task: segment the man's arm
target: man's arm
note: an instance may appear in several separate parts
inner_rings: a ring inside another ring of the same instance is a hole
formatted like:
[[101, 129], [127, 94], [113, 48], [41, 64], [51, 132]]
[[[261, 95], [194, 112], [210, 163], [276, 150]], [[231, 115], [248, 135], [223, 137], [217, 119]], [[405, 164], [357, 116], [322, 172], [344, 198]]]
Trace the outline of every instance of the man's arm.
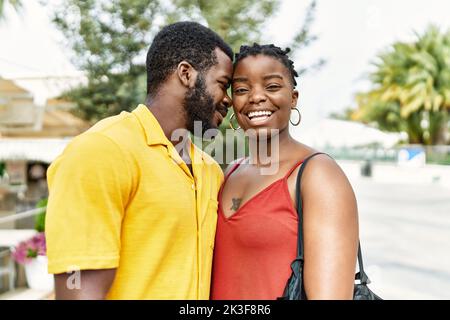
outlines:
[[[105, 299], [108, 292], [114, 280], [116, 269], [104, 269], [102, 270], [83, 270], [73, 274], [64, 273], [62, 274], [55, 274], [55, 298], [58, 300], [100, 300]], [[79, 279], [74, 279], [74, 277], [79, 277]]]
[[[90, 133], [79, 136], [73, 140], [58, 159], [54, 161], [48, 171], [49, 191], [46, 219], [46, 231], [48, 266], [48, 272], [55, 275], [55, 294], [57, 299], [102, 299], [106, 297], [113, 282], [115, 270], [119, 266], [120, 256], [122, 222], [132, 189], [134, 177], [126, 153], [109, 138], [99, 133]], [[73, 274], [65, 273], [74, 269], [87, 271], [78, 271]]]

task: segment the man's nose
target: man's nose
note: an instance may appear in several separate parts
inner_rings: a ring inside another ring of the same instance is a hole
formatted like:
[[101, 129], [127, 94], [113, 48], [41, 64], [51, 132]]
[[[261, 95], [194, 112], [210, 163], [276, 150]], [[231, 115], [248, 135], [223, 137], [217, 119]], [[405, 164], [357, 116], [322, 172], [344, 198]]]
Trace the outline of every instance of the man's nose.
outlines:
[[228, 93], [226, 93], [222, 102], [225, 107], [227, 108], [231, 107], [232, 103], [232, 99], [229, 97]]

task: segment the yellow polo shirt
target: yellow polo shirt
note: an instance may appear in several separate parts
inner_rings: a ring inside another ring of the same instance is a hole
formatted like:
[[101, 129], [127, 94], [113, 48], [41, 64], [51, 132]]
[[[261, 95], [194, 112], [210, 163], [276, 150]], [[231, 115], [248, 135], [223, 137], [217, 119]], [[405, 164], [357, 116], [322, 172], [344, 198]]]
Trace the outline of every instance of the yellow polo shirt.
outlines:
[[123, 112], [119, 115], [102, 120], [86, 132], [75, 138], [52, 164], [48, 171], [49, 198], [46, 220], [47, 253], [49, 262], [49, 272], [56, 274], [78, 269], [84, 270], [117, 268], [116, 275], [107, 299], [209, 299], [211, 270], [217, 217], [217, 194], [223, 179], [222, 171], [213, 159], [190, 142], [193, 176], [173, 145], [166, 137], [157, 120], [146, 106], [140, 105], [132, 112]]

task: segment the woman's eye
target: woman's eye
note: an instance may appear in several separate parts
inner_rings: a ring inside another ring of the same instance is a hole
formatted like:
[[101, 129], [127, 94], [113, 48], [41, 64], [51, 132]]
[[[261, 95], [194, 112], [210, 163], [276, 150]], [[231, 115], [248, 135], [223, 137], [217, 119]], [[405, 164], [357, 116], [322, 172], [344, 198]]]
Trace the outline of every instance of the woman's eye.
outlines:
[[238, 88], [233, 90], [234, 93], [239, 93], [237, 94], [241, 93], [244, 93], [248, 90], [244, 88]]
[[266, 87], [268, 88], [267, 89], [272, 91], [277, 90], [281, 87], [278, 85], [270, 85]]

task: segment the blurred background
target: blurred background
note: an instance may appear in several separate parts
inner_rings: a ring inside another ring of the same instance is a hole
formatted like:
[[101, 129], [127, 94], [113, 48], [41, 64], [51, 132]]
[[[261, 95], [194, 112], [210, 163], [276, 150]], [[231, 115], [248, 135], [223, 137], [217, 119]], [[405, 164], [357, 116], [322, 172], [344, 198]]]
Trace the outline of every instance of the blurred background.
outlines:
[[[40, 237], [44, 231], [45, 209], [47, 196], [46, 169], [72, 138], [81, 133], [102, 118], [134, 108], [146, 98], [145, 56], [154, 35], [163, 25], [180, 20], [195, 20], [216, 30], [237, 52], [241, 44], [268, 43], [291, 48], [291, 57], [298, 71], [299, 108], [302, 116], [301, 125], [289, 128], [295, 138], [333, 156], [346, 173], [356, 193], [359, 208], [360, 236], [365, 265], [372, 282], [369, 287], [384, 299], [450, 299], [450, 65], [450, 2], [446, 0], [231, 0], [225, 1], [207, 0], [0, 0], [0, 299], [52, 299], [51, 278], [45, 274], [45, 256], [41, 256]], [[235, 136], [219, 143], [234, 144], [242, 133], [237, 132]], [[230, 111], [221, 128], [223, 132], [229, 125]]]

